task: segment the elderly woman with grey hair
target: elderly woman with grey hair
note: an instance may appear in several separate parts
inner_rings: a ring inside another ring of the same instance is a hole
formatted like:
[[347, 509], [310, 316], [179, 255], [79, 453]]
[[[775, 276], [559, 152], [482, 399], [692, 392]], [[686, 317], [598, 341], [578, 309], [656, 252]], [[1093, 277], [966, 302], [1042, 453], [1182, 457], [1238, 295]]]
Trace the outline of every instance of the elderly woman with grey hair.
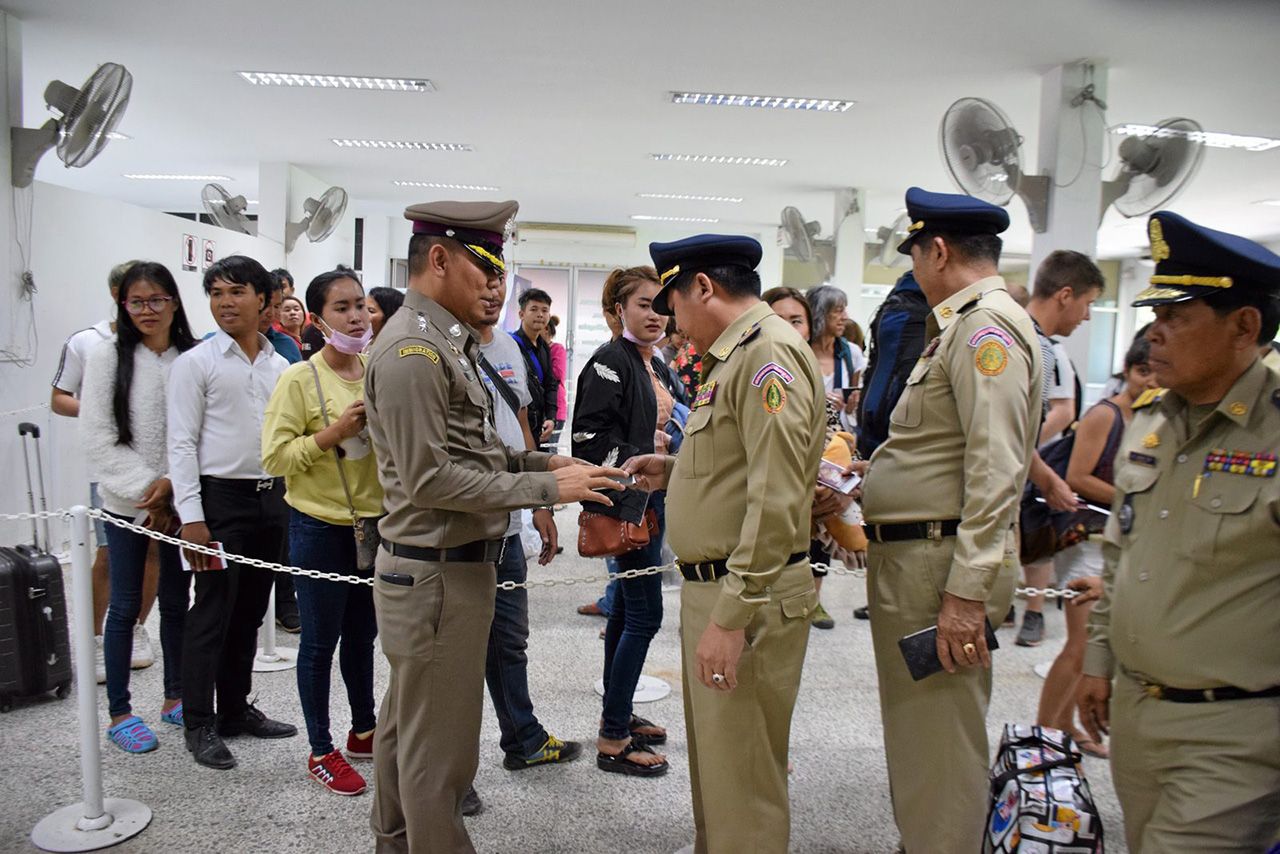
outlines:
[[852, 429], [860, 391], [861, 375], [867, 361], [861, 349], [843, 338], [844, 331], [850, 321], [846, 312], [848, 302], [847, 295], [836, 287], [825, 285], [811, 288], [806, 295], [812, 319], [809, 342], [821, 368], [827, 398], [841, 415], [844, 427]]

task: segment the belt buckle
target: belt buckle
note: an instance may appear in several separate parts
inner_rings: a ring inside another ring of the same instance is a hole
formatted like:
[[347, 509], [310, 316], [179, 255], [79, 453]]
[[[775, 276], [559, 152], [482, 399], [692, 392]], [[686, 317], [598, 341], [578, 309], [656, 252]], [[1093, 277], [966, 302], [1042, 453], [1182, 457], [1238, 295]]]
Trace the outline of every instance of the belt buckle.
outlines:
[[1202, 691], [1205, 702], [1216, 702], [1217, 700], [1215, 689], [1205, 689]]
[[874, 539], [876, 542], [883, 543], [885, 542], [882, 535], [881, 531], [882, 525], [878, 524], [872, 525]]
[[1152, 683], [1142, 683], [1142, 687], [1145, 693], [1150, 697], [1154, 699], [1164, 699], [1164, 686]]
[[931, 521], [926, 524], [926, 533], [927, 539], [934, 541], [940, 541], [943, 539], [942, 532], [942, 523], [938, 521]]
[[258, 479], [256, 483], [256, 492], [260, 492], [267, 491], [273, 488], [275, 482], [274, 478], [264, 478], [262, 479]]

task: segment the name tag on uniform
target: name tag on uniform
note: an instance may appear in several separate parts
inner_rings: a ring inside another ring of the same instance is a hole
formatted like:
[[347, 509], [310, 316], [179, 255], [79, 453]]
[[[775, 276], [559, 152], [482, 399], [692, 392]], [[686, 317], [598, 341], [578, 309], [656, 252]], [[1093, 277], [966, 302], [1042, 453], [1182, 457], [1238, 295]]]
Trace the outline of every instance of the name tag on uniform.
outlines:
[[1129, 459], [1131, 462], [1146, 466], [1153, 467], [1157, 466], [1157, 458], [1153, 456], [1135, 451], [1129, 452]]
[[691, 409], [697, 409], [703, 406], [711, 405], [714, 400], [717, 383], [716, 381], [712, 381], [701, 386], [695, 398]]

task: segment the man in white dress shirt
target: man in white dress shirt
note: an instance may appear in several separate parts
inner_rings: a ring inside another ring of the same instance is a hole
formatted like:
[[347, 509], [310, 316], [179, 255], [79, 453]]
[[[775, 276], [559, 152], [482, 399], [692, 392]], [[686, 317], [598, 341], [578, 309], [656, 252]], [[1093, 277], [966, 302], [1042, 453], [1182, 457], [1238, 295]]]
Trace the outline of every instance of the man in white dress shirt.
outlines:
[[[270, 561], [278, 560], [288, 525], [283, 479], [270, 477], [261, 467], [260, 437], [265, 408], [278, 379], [288, 365], [257, 328], [272, 286], [271, 276], [256, 260], [232, 255], [215, 263], [205, 273], [203, 284], [219, 331], [178, 358], [171, 369], [168, 392], [169, 472], [183, 539], [200, 546], [219, 541], [227, 552]], [[195, 601], [186, 620], [183, 654], [184, 715], [187, 747], [199, 765], [228, 770], [237, 763], [221, 737], [247, 734], [265, 739], [295, 736], [297, 727], [271, 720], [248, 702], [257, 637], [274, 579], [270, 571], [229, 562], [224, 570], [211, 569], [207, 556], [187, 552], [195, 577]]]

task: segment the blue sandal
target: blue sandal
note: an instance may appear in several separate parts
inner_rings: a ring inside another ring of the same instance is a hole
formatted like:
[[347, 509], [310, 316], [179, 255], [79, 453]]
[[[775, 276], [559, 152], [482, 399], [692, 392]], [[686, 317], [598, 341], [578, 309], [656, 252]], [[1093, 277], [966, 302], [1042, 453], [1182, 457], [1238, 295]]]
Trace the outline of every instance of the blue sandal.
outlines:
[[183, 706], [182, 702], [180, 702], [168, 711], [162, 712], [161, 717], [162, 721], [180, 727], [184, 727]]
[[148, 752], [158, 747], [158, 740], [150, 728], [138, 716], [131, 716], [108, 729], [106, 734], [109, 739], [124, 751], [135, 754]]

